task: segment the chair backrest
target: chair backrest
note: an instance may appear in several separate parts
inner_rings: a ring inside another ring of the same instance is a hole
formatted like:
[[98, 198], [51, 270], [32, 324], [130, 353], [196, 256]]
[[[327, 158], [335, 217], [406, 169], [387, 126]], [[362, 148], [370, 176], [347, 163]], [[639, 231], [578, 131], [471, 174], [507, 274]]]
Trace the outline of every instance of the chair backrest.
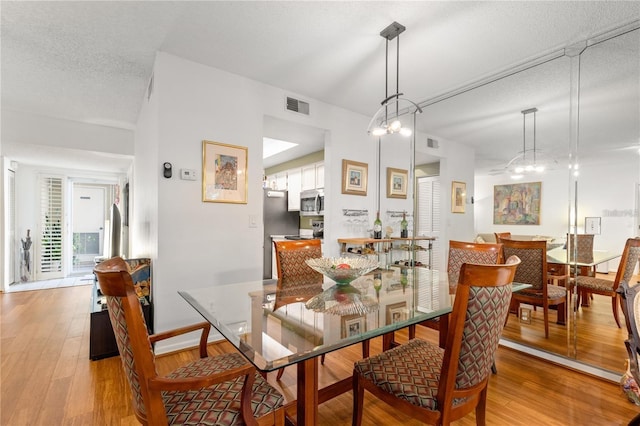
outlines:
[[567, 248], [570, 261], [574, 261], [575, 258], [577, 262], [588, 263], [594, 262], [593, 261], [594, 234], [567, 234]]
[[614, 292], [622, 282], [630, 283], [635, 271], [636, 266], [640, 258], [640, 238], [629, 238], [626, 242], [617, 271], [613, 287]]
[[450, 286], [457, 283], [461, 268], [464, 263], [483, 264], [498, 264], [503, 262], [502, 251], [502, 244], [479, 243], [475, 243], [455, 241], [450, 241], [449, 245], [448, 264], [447, 269]]
[[94, 268], [102, 293], [106, 296], [108, 311], [123, 365], [133, 398], [133, 406], [135, 414], [139, 421], [151, 424], [154, 417], [163, 418], [166, 424], [166, 416], [161, 395], [157, 392], [151, 395], [146, 384], [149, 378], [157, 376], [155, 364], [155, 358], [150, 341], [140, 302], [128, 264], [121, 257], [114, 257], [99, 264]]
[[468, 397], [469, 390], [479, 392], [482, 384], [488, 380], [493, 362], [510, 304], [512, 290], [511, 286], [520, 260], [515, 256], [509, 258], [505, 264], [493, 265], [479, 265], [467, 263], [462, 266], [449, 326], [438, 393], [438, 402], [444, 407], [452, 407], [454, 398]]
[[624, 315], [628, 333], [628, 338], [625, 342], [629, 357], [629, 369], [636, 383], [640, 383], [640, 334], [637, 327], [640, 323], [640, 285], [630, 286], [628, 282], [622, 282], [617, 290], [621, 297], [621, 304]]
[[309, 240], [274, 241], [278, 279], [307, 279], [314, 282], [322, 282], [323, 279], [322, 274], [314, 270], [307, 265], [305, 260], [311, 258], [322, 258], [321, 243], [320, 239], [311, 239]]
[[506, 239], [502, 239], [504, 257], [516, 256], [522, 261], [517, 269], [514, 280], [519, 283], [530, 284], [532, 290], [537, 290], [543, 292], [543, 300], [545, 300], [547, 293], [547, 266], [546, 249], [547, 241], [519, 241]]
[[511, 239], [511, 232], [503, 232], [499, 233], [494, 233], [496, 239], [496, 243], [501, 243], [501, 239]]

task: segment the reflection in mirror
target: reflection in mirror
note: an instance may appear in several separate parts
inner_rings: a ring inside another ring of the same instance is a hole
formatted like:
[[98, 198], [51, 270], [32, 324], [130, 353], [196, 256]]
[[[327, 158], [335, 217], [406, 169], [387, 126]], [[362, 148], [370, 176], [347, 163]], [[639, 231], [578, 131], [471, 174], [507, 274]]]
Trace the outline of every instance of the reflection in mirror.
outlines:
[[[600, 218], [600, 232], [594, 239], [594, 250], [621, 252], [626, 239], [637, 235], [640, 172], [640, 96], [639, 31], [635, 30], [621, 36], [589, 46], [581, 55], [578, 151], [570, 153], [571, 58], [563, 56], [425, 107], [418, 128], [447, 141], [455, 141], [475, 148], [474, 214], [475, 231], [485, 239], [492, 242], [494, 232], [510, 231], [515, 238], [548, 239], [550, 247], [563, 249], [569, 232], [585, 233], [585, 217]], [[549, 338], [545, 338], [541, 310], [534, 311], [531, 324], [512, 318], [502, 334], [505, 339], [528, 347], [540, 349], [620, 375], [624, 364], [624, 332], [615, 325], [610, 299], [595, 295], [589, 307], [579, 307], [570, 318], [570, 325], [556, 325], [556, 313], [552, 311]], [[521, 110], [537, 107], [536, 137], [538, 147], [558, 162], [542, 174], [528, 176], [518, 182], [541, 182], [540, 225], [499, 224], [494, 222], [494, 186], [514, 184], [505, 166], [522, 151], [524, 133]], [[597, 267], [596, 272], [612, 281], [619, 262], [615, 259]], [[577, 200], [571, 183], [574, 178], [568, 168], [570, 158], [579, 160]]]
[[[640, 165], [640, 64], [640, 30], [635, 30], [589, 47], [582, 54], [580, 60], [580, 94], [579, 143], [576, 155], [579, 165], [576, 188], [577, 196], [571, 212], [575, 217], [576, 228], [568, 230], [579, 234], [595, 232], [594, 249], [599, 256], [612, 257], [622, 254], [626, 239], [638, 236], [637, 225], [638, 188]], [[611, 297], [597, 294], [592, 297], [585, 297], [575, 309], [575, 359], [621, 374], [627, 357], [623, 342], [626, 337], [626, 330], [618, 327], [614, 318]], [[615, 257], [611, 260], [596, 265], [595, 272], [580, 267], [577, 271], [604, 280], [598, 282], [612, 287], [621, 257]], [[587, 228], [587, 217], [598, 218], [598, 227]], [[636, 275], [632, 282], [638, 282]]]

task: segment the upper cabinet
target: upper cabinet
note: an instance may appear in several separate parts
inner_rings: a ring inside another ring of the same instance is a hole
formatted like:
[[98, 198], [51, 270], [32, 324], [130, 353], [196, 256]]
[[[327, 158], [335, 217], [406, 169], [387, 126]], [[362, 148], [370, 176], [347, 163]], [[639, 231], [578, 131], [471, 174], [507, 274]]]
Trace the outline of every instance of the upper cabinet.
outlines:
[[267, 184], [271, 189], [288, 191], [288, 211], [300, 211], [300, 192], [306, 190], [324, 188], [324, 162], [317, 162], [304, 166], [290, 169], [267, 176]]

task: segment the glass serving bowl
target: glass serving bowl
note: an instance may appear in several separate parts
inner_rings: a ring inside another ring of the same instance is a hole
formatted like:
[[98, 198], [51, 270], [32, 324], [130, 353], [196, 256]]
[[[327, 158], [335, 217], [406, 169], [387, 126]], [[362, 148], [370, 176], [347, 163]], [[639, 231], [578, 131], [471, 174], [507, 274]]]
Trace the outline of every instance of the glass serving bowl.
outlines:
[[334, 281], [340, 285], [345, 285], [349, 284], [358, 277], [371, 271], [378, 267], [378, 260], [365, 257], [354, 257], [352, 258], [315, 258], [306, 260], [307, 265], [316, 271], [321, 273]]
[[378, 310], [379, 306], [378, 302], [351, 285], [335, 285], [308, 300], [305, 304], [306, 307], [316, 312], [323, 312], [336, 315], [364, 315]]

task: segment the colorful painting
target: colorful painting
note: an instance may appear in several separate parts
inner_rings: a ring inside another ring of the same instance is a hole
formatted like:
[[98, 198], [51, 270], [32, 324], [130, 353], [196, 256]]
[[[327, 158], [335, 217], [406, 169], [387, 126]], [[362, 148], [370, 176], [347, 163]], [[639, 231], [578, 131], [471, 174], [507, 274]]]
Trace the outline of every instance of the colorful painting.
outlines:
[[248, 151], [246, 147], [225, 144], [204, 140], [203, 145], [203, 161], [202, 196], [204, 202], [247, 203], [247, 165]]
[[541, 182], [533, 182], [529, 183], [523, 183], [500, 185], [494, 185], [494, 219], [492, 223], [502, 225], [540, 225], [541, 186]]

